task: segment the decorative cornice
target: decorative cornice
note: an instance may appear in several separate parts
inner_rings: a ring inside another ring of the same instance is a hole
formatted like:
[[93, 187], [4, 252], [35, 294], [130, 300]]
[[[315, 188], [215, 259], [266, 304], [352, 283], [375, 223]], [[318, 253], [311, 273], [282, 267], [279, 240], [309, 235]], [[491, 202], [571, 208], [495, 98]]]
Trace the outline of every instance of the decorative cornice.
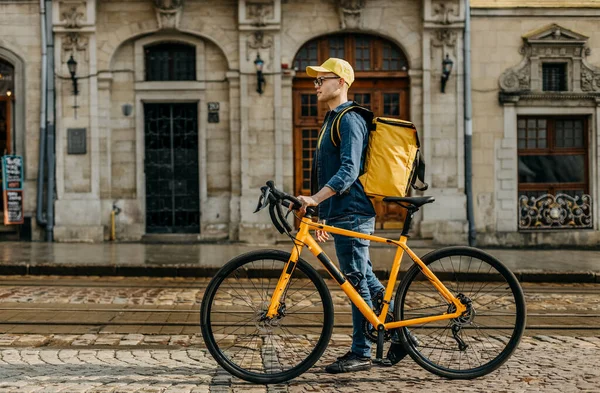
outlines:
[[[499, 85], [503, 93], [519, 94], [523, 95], [527, 94], [529, 98], [537, 100], [529, 93], [539, 94], [543, 97], [553, 97], [557, 99], [587, 99], [586, 93], [600, 92], [600, 69], [587, 63], [585, 58], [590, 55], [590, 50], [587, 46], [588, 37], [556, 24], [550, 24], [526, 34], [522, 37], [524, 45], [519, 49], [523, 58], [519, 64], [506, 70], [499, 78]], [[543, 64], [549, 62], [566, 63], [568, 68], [567, 77], [567, 86], [569, 95], [553, 92], [542, 92], [542, 74]]]
[[513, 104], [523, 100], [536, 100], [559, 101], [586, 100], [594, 100], [600, 106], [600, 93], [544, 93], [535, 94], [530, 92], [519, 92], [513, 93], [499, 92], [499, 102], [502, 104], [513, 103]]

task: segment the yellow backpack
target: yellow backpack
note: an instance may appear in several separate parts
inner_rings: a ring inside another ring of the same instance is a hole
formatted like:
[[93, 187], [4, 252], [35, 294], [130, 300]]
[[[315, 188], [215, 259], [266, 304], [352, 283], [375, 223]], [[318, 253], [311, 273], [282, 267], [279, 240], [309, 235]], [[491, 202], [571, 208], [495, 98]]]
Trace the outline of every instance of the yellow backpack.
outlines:
[[[392, 118], [378, 117], [374, 118], [371, 111], [354, 103], [339, 113], [333, 121], [331, 136], [334, 146], [339, 146], [341, 140], [340, 133], [340, 122], [343, 115], [350, 111], [355, 111], [365, 118], [370, 131], [364, 166], [359, 178], [368, 197], [379, 201], [385, 197], [407, 197], [410, 187], [420, 191], [426, 190], [428, 186], [424, 181], [425, 164], [420, 155], [420, 145], [416, 128], [412, 122]], [[424, 185], [420, 188], [415, 184], [417, 179]]]

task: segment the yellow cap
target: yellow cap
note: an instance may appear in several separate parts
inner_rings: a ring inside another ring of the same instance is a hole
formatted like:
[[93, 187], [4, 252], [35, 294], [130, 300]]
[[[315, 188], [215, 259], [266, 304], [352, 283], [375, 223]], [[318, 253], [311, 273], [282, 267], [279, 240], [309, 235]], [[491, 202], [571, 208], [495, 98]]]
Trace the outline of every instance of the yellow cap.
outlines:
[[310, 66], [306, 67], [306, 72], [309, 76], [313, 77], [317, 77], [318, 72], [331, 72], [344, 79], [344, 80], [350, 87], [354, 80], [354, 72], [352, 66], [346, 61], [342, 59], [336, 58], [329, 58], [320, 66]]

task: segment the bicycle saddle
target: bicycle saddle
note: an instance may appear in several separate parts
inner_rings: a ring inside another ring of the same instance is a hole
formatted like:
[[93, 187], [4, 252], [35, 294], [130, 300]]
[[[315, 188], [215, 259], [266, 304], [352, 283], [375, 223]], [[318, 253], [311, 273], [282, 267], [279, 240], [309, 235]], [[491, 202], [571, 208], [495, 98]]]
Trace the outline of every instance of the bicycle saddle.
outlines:
[[388, 202], [392, 202], [409, 204], [414, 206], [418, 208], [419, 207], [425, 204], [431, 203], [435, 201], [435, 198], [432, 196], [424, 196], [422, 197], [387, 197], [383, 198], [383, 201]]

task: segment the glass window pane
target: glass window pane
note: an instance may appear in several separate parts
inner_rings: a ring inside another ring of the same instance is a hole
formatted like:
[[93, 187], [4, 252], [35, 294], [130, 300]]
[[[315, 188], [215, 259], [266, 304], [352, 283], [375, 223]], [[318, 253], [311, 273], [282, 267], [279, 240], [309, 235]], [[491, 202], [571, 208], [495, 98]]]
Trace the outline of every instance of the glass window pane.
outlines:
[[344, 37], [333, 37], [329, 39], [329, 57], [344, 58], [345, 56], [345, 46]]
[[546, 136], [546, 130], [544, 129], [539, 129], [538, 132], [538, 138], [544, 138], [545, 140]]
[[581, 183], [585, 182], [585, 155], [536, 155], [534, 156], [519, 156], [518, 173], [520, 183], [569, 183], [567, 182]]
[[524, 119], [519, 119], [518, 122], [518, 127], [521, 128], [525, 128], [526, 126], [526, 120]]
[[6, 95], [9, 90], [12, 94], [14, 94], [14, 68], [11, 64], [0, 59], [0, 95]]
[[383, 93], [383, 99], [384, 103], [383, 112], [384, 115], [395, 116], [399, 116], [399, 93]]
[[146, 80], [153, 81], [195, 80], [196, 76], [195, 72], [196, 66], [195, 47], [190, 45], [169, 42], [145, 47]]
[[544, 139], [538, 139], [537, 147], [540, 148], [547, 148], [547, 141], [544, 137]]
[[317, 54], [317, 42], [318, 41], [314, 40], [308, 43], [307, 43], [299, 50], [293, 63], [294, 65], [294, 69], [298, 71], [304, 72], [306, 67], [310, 65], [314, 65], [318, 63]]
[[355, 52], [356, 70], [361, 71], [366, 71], [371, 70], [370, 48], [372, 41], [370, 37], [358, 36], [355, 40]]
[[567, 63], [547, 63], [542, 65], [542, 69], [543, 73], [542, 77], [543, 81], [543, 91], [566, 91], [567, 83], [566, 84], [567, 74]]

